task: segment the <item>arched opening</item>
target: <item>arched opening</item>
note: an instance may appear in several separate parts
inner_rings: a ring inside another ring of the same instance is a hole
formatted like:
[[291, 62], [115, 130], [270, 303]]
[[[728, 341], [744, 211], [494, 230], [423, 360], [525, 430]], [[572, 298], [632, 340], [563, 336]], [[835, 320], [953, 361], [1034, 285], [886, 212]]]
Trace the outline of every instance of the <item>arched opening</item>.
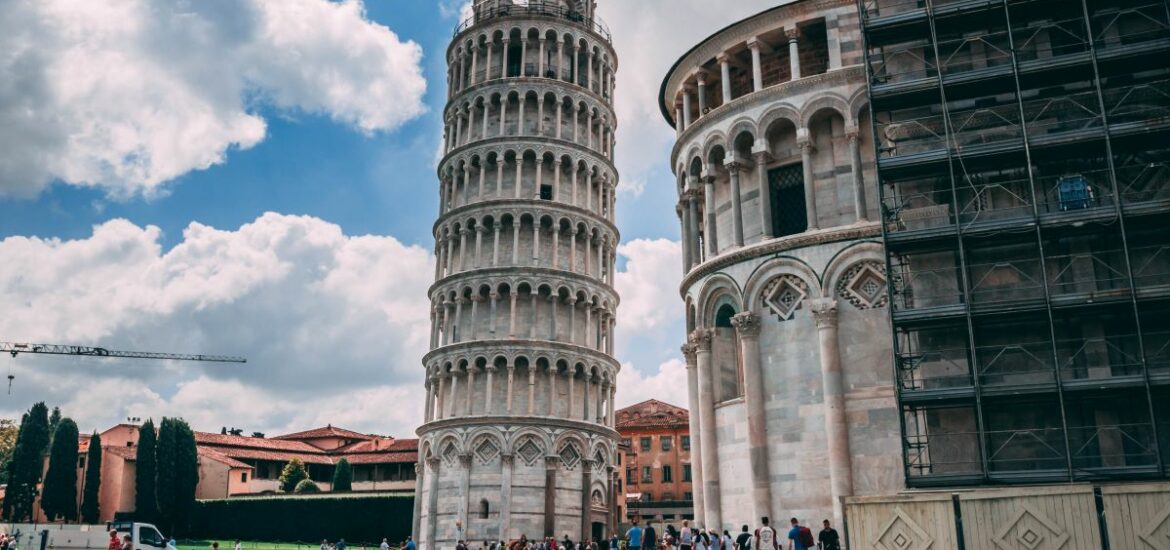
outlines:
[[485, 499], [481, 499], [479, 503], [479, 510], [478, 515], [479, 519], [488, 519], [490, 514], [490, 507], [489, 502]]
[[712, 343], [712, 357], [714, 369], [716, 376], [716, 397], [719, 402], [737, 398], [743, 396], [743, 376], [736, 335], [731, 319], [737, 312], [736, 308], [731, 302], [730, 297], [725, 296], [719, 300], [714, 319], [714, 325]]
[[786, 119], [779, 119], [767, 128], [766, 135], [775, 163], [768, 168], [767, 177], [771, 207], [772, 236], [779, 237], [805, 232], [808, 226], [803, 175], [803, 165], [800, 159], [800, 150], [797, 144], [795, 124]]

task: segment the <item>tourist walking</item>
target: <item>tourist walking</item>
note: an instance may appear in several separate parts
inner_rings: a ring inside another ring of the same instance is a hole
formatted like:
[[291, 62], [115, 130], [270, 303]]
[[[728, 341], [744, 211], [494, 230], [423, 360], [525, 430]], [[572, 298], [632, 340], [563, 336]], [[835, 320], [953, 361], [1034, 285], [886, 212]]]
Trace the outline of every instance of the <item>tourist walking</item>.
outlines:
[[639, 526], [639, 522], [635, 519], [632, 523], [632, 527], [626, 532], [627, 545], [630, 550], [639, 550], [642, 546], [643, 531]]
[[[110, 537], [108, 544], [107, 550], [120, 550], [121, 544], [118, 535], [117, 531], [112, 529], [109, 533]], [[5, 544], [5, 550], [11, 545]]]
[[121, 546], [121, 550], [133, 550], [134, 547], [130, 533], [123, 536], [123, 541]]
[[788, 546], [789, 550], [807, 550], [815, 548], [816, 544], [810, 529], [807, 527], [800, 525], [797, 518], [791, 518], [790, 522], [792, 526], [788, 533], [789, 544]]
[[406, 550], [416, 550], [417, 546], [415, 542], [411, 536], [408, 536], [404, 546]]
[[755, 532], [754, 546], [755, 550], [779, 550], [778, 539], [776, 530], [769, 525], [769, 518], [765, 516], [761, 518], [761, 525]]
[[614, 533], [611, 533], [611, 537], [609, 540], [609, 550], [618, 550], [619, 546], [619, 540], [618, 536], [615, 531]]
[[820, 544], [822, 550], [840, 550], [840, 540], [838, 532], [832, 528], [828, 519], [824, 519], [823, 522], [823, 529], [818, 535], [818, 541]]
[[680, 550], [692, 550], [693, 546], [694, 534], [687, 520], [683, 520], [682, 527], [679, 537], [679, 544]]
[[735, 550], [750, 550], [752, 547], [752, 541], [753, 535], [749, 530], [749, 526], [745, 524], [742, 526], [742, 530], [735, 541]]
[[658, 550], [658, 544], [657, 546], [658, 539], [656, 531], [650, 522], [647, 522], [646, 528], [644, 530], [642, 540], [642, 546], [644, 550]]
[[724, 530], [723, 533], [722, 546], [724, 550], [734, 550], [734, 545], [733, 540], [728, 530]]

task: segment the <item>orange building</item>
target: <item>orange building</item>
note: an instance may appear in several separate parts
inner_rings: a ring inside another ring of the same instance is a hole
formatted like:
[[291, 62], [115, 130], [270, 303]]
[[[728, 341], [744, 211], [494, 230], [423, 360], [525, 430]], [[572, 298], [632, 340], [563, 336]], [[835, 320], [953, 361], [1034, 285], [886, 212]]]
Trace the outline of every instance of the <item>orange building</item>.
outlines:
[[[351, 464], [353, 474], [352, 491], [378, 491], [413, 492], [415, 488], [415, 464], [417, 460], [418, 439], [402, 439], [364, 434], [331, 426], [268, 438], [194, 431], [197, 447], [199, 480], [196, 489], [197, 499], [214, 499], [272, 494], [278, 491], [280, 471], [295, 457], [305, 464], [311, 478], [324, 491], [329, 491], [335, 466], [343, 457]], [[99, 491], [100, 521], [111, 521], [117, 513], [135, 511], [135, 480], [138, 426], [130, 424], [119, 424], [100, 433], [102, 448], [101, 483]], [[80, 501], [85, 474], [89, 435], [79, 437], [78, 483], [77, 495]], [[40, 521], [45, 521], [38, 502], [34, 507]]]
[[622, 472], [618, 512], [623, 522], [627, 524], [636, 519], [657, 524], [666, 523], [677, 525], [684, 519], [693, 519], [689, 419], [689, 410], [656, 400], [649, 400], [616, 411], [616, 426], [621, 438], [620, 452]]

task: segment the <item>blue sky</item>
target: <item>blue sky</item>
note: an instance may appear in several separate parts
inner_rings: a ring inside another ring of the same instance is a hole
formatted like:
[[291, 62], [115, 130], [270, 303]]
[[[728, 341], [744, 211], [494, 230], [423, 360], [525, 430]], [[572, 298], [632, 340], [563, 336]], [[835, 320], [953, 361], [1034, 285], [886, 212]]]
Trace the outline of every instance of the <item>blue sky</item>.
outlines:
[[[37, 399], [59, 404], [86, 429], [99, 428], [126, 416], [183, 415], [207, 431], [226, 425], [268, 432], [328, 422], [362, 430], [402, 435], [411, 432], [421, 413], [421, 353], [425, 351], [426, 287], [431, 281], [431, 226], [438, 207], [434, 171], [445, 92], [444, 52], [462, 5], [453, 1], [392, 0], [336, 3], [318, 0], [129, 3], [0, 1], [9, 21], [0, 23], [0, 63], [0, 98], [0, 165], [0, 310], [0, 339], [248, 355], [252, 360], [245, 369], [203, 364], [149, 365], [24, 356], [0, 365], [18, 376], [13, 394], [0, 401], [0, 416], [15, 416]], [[599, 14], [610, 22], [619, 56], [617, 162], [622, 177], [616, 217], [625, 245], [620, 249], [618, 353], [625, 369], [619, 405], [653, 397], [686, 405], [678, 346], [684, 339], [678, 295], [678, 228], [668, 158], [672, 135], [654, 104], [659, 80], [675, 58], [708, 33], [771, 4], [752, 0], [729, 8], [695, 0], [600, 0]]]

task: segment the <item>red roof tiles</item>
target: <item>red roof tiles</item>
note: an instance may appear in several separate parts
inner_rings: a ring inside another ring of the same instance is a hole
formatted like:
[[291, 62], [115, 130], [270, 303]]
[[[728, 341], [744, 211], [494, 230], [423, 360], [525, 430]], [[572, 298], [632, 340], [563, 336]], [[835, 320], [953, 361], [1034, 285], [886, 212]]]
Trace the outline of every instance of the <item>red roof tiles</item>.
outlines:
[[687, 409], [652, 399], [615, 411], [616, 421], [618, 429], [634, 427], [660, 427], [689, 426], [689, 413]]

